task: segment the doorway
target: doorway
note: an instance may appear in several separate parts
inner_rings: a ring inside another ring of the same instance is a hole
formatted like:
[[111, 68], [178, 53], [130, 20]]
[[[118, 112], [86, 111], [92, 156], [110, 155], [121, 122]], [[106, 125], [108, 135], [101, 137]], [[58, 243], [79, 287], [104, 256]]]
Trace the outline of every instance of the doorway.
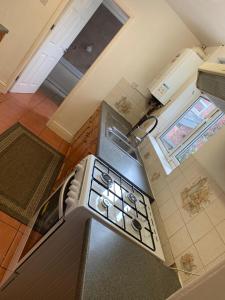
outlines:
[[[45, 75], [40, 73], [40, 78], [32, 80], [26, 73], [35, 73], [35, 63], [30, 63], [30, 71], [28, 67], [29, 72], [25, 69], [21, 76], [20, 82], [16, 83], [10, 92], [33, 92], [38, 91], [48, 96], [59, 106], [65, 98], [75, 86], [114, 37], [127, 21], [129, 18], [127, 14], [112, 0], [96, 0], [91, 2], [96, 2], [96, 7], [92, 8], [93, 12], [83, 26], [81, 25], [80, 33], [74, 34], [75, 38], [71, 40], [63, 50], [61, 56], [53, 63], [48, 73], [44, 69]], [[70, 17], [66, 19], [65, 17], [66, 11], [62, 17], [65, 24], [69, 18], [73, 20], [74, 12], [70, 13]], [[23, 73], [24, 73], [28, 80], [27, 88], [24, 82]], [[82, 16], [87, 13], [84, 8], [82, 13], [81, 11], [81, 20], [79, 24], [82, 23]], [[78, 27], [73, 24], [74, 30]], [[63, 27], [60, 29], [67, 33]], [[48, 67], [46, 62], [44, 68]], [[71, 26], [67, 26], [70, 30]], [[61, 45], [57, 45], [58, 49]], [[33, 86], [31, 81], [35, 83]], [[35, 74], [34, 76], [39, 76]]]
[[59, 105], [75, 86], [95, 61], [97, 58], [107, 46], [122, 27], [128, 19], [127, 15], [112, 1], [103, 1], [91, 18], [76, 38], [75, 38], [70, 46], [40, 87], [40, 91], [41, 91], [49, 96]]

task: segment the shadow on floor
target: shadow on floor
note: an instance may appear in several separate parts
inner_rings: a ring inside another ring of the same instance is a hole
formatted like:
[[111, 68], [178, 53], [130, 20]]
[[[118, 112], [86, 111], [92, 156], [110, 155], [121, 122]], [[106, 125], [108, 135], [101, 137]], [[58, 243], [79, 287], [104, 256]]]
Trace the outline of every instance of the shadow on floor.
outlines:
[[41, 92], [51, 99], [58, 107], [63, 101], [64, 99], [65, 98], [59, 95], [59, 94], [55, 92], [51, 89], [46, 86], [47, 85], [42, 84], [38, 90], [40, 92]]

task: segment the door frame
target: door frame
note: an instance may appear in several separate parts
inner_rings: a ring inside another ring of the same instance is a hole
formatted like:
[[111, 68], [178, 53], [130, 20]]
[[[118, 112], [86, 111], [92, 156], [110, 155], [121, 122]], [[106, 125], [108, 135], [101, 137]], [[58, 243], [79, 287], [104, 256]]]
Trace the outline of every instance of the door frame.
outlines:
[[[104, 0], [82, 0], [78, 1], [74, 0], [70, 0], [66, 9], [62, 13], [55, 24], [53, 25], [45, 39], [26, 66], [17, 78], [12, 86], [10, 90], [13, 93], [35, 93], [47, 77], [48, 75], [57, 64], [62, 56], [64, 51], [69, 47], [88, 22], [103, 1]], [[69, 28], [67, 23], [78, 17], [80, 24], [76, 24]], [[64, 34], [60, 36], [61, 30], [64, 30]], [[53, 51], [51, 54], [51, 47]], [[34, 74], [34, 77], [31, 75]]]
[[2, 93], [6, 93], [13, 86], [16, 79], [23, 71], [26, 67], [39, 47], [40, 47], [45, 40], [48, 35], [49, 31], [50, 31], [52, 26], [60, 17], [62, 13], [70, 1], [71, 0], [61, 0], [61, 1], [56, 9], [48, 21], [42, 29], [40, 33], [23, 58], [20, 63], [12, 74], [7, 82], [4, 82], [0, 80], [0, 90]]
[[[15, 85], [16, 81], [16, 80], [23, 72], [30, 62], [37, 51], [43, 44], [51, 31], [52, 26], [58, 21], [65, 12], [68, 7], [72, 1], [77, 1], [75, 0], [62, 0], [62, 1], [52, 17], [48, 22], [47, 24], [38, 38], [32, 46], [29, 51], [11, 77], [11, 78], [7, 85], [3, 91], [3, 92], [7, 92], [9, 90]], [[127, 25], [127, 23], [133, 19], [133, 15], [130, 11], [128, 7], [124, 7], [120, 0], [111, 0], [127, 14], [128, 18], [127, 22], [124, 24], [123, 22], [123, 26], [121, 29]], [[0, 88], [1, 86], [1, 81], [0, 83]], [[103, 3], [104, 0], [102, 0]]]

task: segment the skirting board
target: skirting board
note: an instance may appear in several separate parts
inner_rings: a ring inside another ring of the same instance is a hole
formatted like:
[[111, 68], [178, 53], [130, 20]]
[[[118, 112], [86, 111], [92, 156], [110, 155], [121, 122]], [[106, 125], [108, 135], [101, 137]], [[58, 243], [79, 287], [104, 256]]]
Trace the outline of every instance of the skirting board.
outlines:
[[0, 80], [0, 93], [6, 93], [7, 91], [7, 83], [4, 82]]
[[71, 143], [73, 139], [73, 134], [71, 133], [67, 130], [61, 125], [55, 121], [54, 120], [50, 120], [47, 124], [47, 127], [51, 129], [53, 131], [59, 136], [69, 143]]

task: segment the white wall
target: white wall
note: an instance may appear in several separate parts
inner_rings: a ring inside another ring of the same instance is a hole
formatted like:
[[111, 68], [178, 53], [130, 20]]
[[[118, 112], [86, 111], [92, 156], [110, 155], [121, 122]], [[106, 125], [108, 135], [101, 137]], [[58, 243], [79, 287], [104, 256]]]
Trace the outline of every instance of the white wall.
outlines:
[[214, 179], [221, 188], [225, 191], [225, 136], [225, 127], [223, 127], [212, 137], [209, 140], [204, 146], [204, 151], [199, 151], [194, 154], [195, 159], [203, 166]]
[[202, 43], [208, 46], [213, 45], [218, 45], [225, 44], [225, 1], [223, 0], [166, 0], [182, 19], [190, 29], [199, 39]]
[[95, 63], [89, 70], [80, 82], [72, 91], [50, 121], [49, 126], [59, 134], [70, 141], [74, 134], [119, 81], [122, 77], [131, 82], [136, 82], [140, 88], [146, 88], [149, 83], [164, 65], [173, 57], [176, 52], [185, 47], [191, 47], [200, 43], [197, 39], [164, 0], [144, 0], [140, 1], [132, 0], [117, 0], [118, 4], [131, 16], [131, 18]]

